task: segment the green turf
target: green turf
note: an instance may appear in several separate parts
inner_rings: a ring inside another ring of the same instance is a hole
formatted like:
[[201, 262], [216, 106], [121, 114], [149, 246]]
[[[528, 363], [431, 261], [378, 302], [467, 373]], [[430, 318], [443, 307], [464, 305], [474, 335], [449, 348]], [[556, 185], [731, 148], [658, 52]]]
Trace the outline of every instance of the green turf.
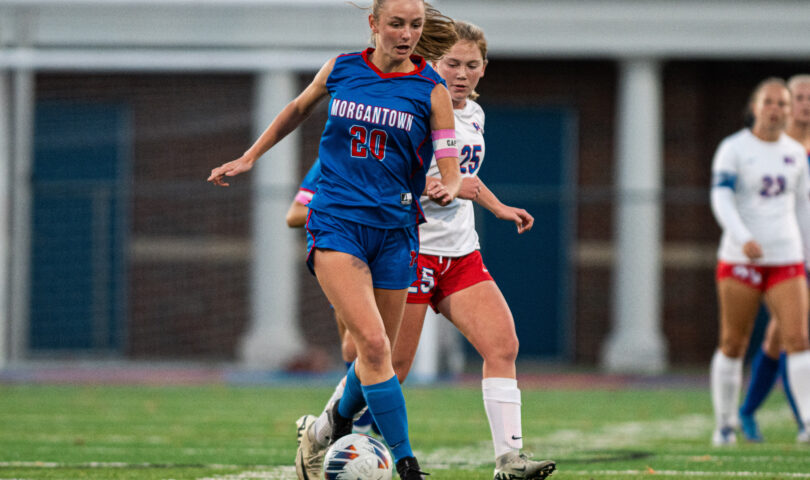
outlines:
[[[295, 419], [302, 414], [318, 412], [331, 391], [327, 388], [212, 387], [179, 387], [0, 386], [0, 479], [294, 479]], [[726, 478], [810, 478], [810, 446], [795, 445], [795, 428], [780, 391], [775, 393], [759, 415], [767, 442], [759, 445], [744, 444], [719, 450], [708, 446], [712, 424], [709, 395], [705, 388], [671, 389], [659, 390], [625, 390], [561, 391], [523, 390], [523, 419], [524, 449], [541, 458], [552, 458], [559, 463], [555, 479]], [[492, 446], [478, 388], [426, 388], [406, 387], [411, 439], [423, 466], [432, 473], [430, 479], [492, 479]]]

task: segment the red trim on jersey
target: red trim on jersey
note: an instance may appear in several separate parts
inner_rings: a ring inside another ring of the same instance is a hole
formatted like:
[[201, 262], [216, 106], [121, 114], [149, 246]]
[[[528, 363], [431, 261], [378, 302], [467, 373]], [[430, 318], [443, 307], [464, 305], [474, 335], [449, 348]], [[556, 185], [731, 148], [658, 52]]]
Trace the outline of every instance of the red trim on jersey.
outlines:
[[414, 75], [419, 75], [426, 66], [427, 64], [425, 60], [420, 56], [411, 54], [410, 59], [414, 65], [414, 69], [409, 72], [395, 72], [385, 73], [378, 69], [368, 58], [369, 54], [375, 51], [375, 48], [370, 47], [360, 53], [364, 60], [369, 67], [382, 78], [386, 79]]
[[309, 259], [315, 247], [315, 241], [314, 234], [310, 231], [308, 226], [312, 213], [312, 209], [309, 209], [307, 213], [307, 218], [305, 224], [305, 229], [312, 238], [313, 240], [313, 246], [307, 251], [306, 260], [310, 260]]

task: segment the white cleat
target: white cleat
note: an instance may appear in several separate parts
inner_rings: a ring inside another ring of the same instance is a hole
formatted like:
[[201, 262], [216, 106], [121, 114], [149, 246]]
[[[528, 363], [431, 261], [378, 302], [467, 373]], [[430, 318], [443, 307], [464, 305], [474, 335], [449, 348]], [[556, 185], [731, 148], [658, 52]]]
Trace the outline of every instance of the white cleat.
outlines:
[[717, 447], [719, 447], [735, 445], [737, 440], [736, 435], [735, 428], [728, 426], [715, 430], [712, 437], [712, 444]]
[[546, 478], [553, 473], [556, 468], [555, 462], [551, 461], [535, 461], [530, 459], [524, 454], [516, 452], [511, 452], [502, 455], [496, 459], [496, 466], [494, 474], [494, 480], [541, 480]]
[[309, 431], [318, 417], [311, 415], [305, 415], [296, 420], [298, 446], [296, 454], [295, 465], [298, 480], [317, 480], [321, 478], [321, 474], [326, 447], [320, 445], [316, 442], [310, 439]]
[[803, 429], [797, 434], [796, 441], [797, 443], [810, 444], [810, 433], [807, 429]]

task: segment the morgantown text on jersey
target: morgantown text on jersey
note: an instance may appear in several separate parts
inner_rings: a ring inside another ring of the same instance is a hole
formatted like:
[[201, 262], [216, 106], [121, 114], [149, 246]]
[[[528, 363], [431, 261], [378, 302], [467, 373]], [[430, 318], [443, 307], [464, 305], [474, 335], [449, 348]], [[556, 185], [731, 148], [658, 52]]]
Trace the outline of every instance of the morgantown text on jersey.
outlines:
[[409, 132], [413, 123], [413, 114], [399, 111], [394, 109], [363, 104], [352, 101], [341, 100], [336, 98], [332, 102], [330, 111], [330, 115], [380, 125], [399, 128]]

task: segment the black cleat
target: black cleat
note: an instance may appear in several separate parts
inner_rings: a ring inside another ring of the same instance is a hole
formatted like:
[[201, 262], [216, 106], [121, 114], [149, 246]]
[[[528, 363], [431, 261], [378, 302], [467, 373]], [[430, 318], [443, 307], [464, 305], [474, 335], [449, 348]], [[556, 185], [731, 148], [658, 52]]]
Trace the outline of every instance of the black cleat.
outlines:
[[401, 480], [423, 480], [425, 476], [430, 474], [421, 471], [417, 461], [415, 457], [405, 457], [396, 462], [396, 468]]

